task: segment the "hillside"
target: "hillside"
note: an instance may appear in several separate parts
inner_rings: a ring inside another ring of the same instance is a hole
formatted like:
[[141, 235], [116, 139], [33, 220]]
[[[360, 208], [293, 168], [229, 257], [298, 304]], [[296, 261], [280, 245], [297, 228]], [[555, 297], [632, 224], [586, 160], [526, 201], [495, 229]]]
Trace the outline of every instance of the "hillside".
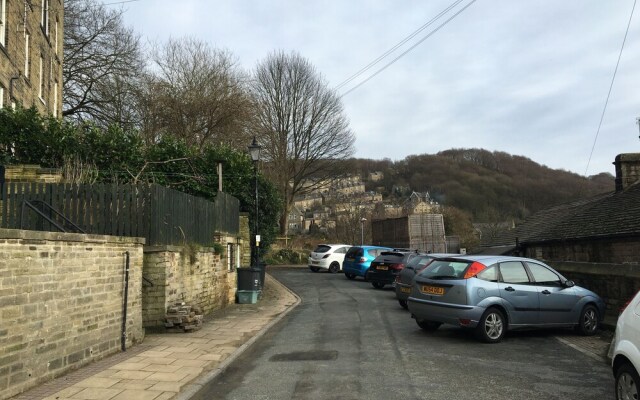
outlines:
[[512, 219], [520, 220], [540, 210], [555, 205], [604, 192], [612, 191], [614, 187], [614, 177], [610, 174], [604, 173], [588, 177], [584, 177], [568, 171], [551, 169], [522, 156], [516, 156], [501, 152], [491, 152], [480, 149], [453, 149], [434, 154], [413, 155], [396, 162], [387, 159], [379, 161], [364, 159], [352, 159], [352, 167], [366, 177], [369, 172], [380, 171], [384, 172], [384, 180], [374, 183], [369, 181], [367, 189], [381, 189], [385, 197], [390, 200], [406, 198], [411, 191], [424, 192], [428, 191], [433, 199], [444, 205], [455, 207], [470, 213], [474, 222], [489, 222]]

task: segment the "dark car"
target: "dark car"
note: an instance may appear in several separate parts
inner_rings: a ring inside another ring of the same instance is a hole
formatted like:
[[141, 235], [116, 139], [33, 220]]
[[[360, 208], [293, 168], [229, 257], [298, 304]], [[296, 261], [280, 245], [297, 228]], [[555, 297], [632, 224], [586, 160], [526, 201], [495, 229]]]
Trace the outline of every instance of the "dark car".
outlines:
[[374, 288], [381, 289], [387, 284], [391, 284], [395, 281], [396, 277], [405, 266], [414, 258], [418, 257], [421, 254], [416, 251], [408, 251], [405, 249], [394, 250], [392, 251], [385, 251], [380, 253], [380, 255], [373, 260], [369, 269], [365, 277], [371, 283]]
[[411, 259], [404, 268], [396, 275], [395, 282], [395, 286], [396, 296], [400, 305], [407, 310], [407, 300], [411, 292], [412, 281], [416, 273], [427, 266], [433, 259], [444, 257], [451, 257], [459, 254], [437, 253], [430, 253], [428, 254], [421, 254]]

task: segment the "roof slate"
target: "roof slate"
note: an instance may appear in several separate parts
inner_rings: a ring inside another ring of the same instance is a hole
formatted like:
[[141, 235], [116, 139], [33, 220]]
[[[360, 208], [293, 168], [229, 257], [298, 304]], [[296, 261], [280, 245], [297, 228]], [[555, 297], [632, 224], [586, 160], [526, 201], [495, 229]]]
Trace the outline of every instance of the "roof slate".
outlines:
[[617, 236], [640, 235], [640, 182], [637, 182], [621, 192], [612, 192], [558, 206], [536, 213], [517, 227], [514, 233], [521, 243], [586, 238], [595, 238]]

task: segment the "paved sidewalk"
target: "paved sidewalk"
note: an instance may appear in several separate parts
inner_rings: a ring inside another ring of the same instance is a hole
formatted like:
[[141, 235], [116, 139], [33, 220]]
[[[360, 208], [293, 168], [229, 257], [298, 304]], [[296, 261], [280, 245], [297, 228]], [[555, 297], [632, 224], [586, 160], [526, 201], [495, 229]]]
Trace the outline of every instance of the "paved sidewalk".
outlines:
[[263, 297], [256, 305], [233, 304], [208, 316], [200, 330], [190, 333], [148, 334], [141, 345], [89, 365], [12, 398], [11, 400], [153, 400], [186, 399], [197, 392], [202, 385], [218, 374], [247, 347], [300, 302], [299, 298], [271, 276], [267, 275]]

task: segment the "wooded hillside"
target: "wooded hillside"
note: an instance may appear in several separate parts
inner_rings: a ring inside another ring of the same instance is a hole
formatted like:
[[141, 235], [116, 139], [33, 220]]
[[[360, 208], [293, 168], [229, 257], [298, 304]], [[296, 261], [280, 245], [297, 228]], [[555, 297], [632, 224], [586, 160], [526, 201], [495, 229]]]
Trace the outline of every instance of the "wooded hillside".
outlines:
[[480, 149], [453, 149], [434, 154], [412, 155], [400, 161], [357, 159], [352, 160], [355, 168], [366, 177], [369, 172], [380, 171], [384, 172], [384, 179], [378, 183], [368, 182], [367, 190], [381, 189], [386, 198], [399, 200], [408, 196], [412, 191], [421, 192], [428, 191], [433, 199], [446, 206], [451, 206], [469, 212], [474, 222], [489, 222], [512, 219], [520, 220], [542, 209], [566, 202], [614, 190], [614, 178], [611, 174], [605, 173], [587, 177], [563, 170], [555, 170], [539, 164], [523, 156], [516, 156], [501, 152], [491, 152]]

